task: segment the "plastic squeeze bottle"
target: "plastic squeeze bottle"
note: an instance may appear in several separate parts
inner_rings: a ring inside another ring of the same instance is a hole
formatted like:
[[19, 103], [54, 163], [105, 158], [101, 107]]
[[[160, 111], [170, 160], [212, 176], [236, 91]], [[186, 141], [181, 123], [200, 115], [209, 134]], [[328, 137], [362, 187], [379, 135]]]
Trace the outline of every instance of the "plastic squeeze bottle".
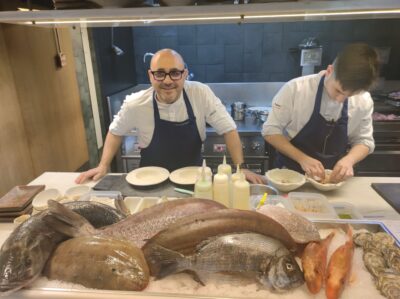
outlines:
[[227, 176], [228, 174], [228, 178], [230, 178], [232, 173], [232, 170], [230, 165], [226, 163], [226, 156], [224, 155], [223, 159], [223, 163], [218, 166], [218, 173], [220, 173], [221, 172], [226, 174]]
[[237, 164], [237, 168], [235, 173], [233, 175], [232, 173], [231, 180], [232, 184], [236, 183], [234, 182], [241, 179], [241, 173], [240, 166], [241, 165]]
[[228, 175], [222, 172], [218, 166], [218, 173], [214, 175], [213, 190], [213, 199], [218, 202], [228, 207], [230, 202], [229, 199], [229, 182]]
[[245, 176], [242, 172], [241, 175], [240, 179], [235, 181], [233, 184], [233, 208], [237, 209], [248, 210], [250, 209], [250, 184], [245, 180]]
[[213, 199], [213, 190], [212, 186], [211, 177], [207, 177], [205, 164], [203, 161], [203, 165], [201, 168], [201, 175], [197, 180], [195, 184], [194, 193], [195, 197], [198, 198], [209, 199]]
[[200, 179], [202, 175], [202, 171], [204, 167], [204, 169], [206, 178], [210, 180], [211, 182], [212, 180], [212, 172], [211, 168], [206, 166], [206, 161], [207, 160], [203, 159], [203, 163], [201, 167], [198, 168], [198, 169], [197, 179]]

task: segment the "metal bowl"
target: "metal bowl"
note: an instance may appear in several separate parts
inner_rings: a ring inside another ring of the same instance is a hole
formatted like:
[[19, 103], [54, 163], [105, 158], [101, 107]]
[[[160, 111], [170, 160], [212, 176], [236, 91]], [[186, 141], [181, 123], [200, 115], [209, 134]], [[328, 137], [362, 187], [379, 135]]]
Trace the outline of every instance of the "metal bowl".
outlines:
[[267, 185], [259, 184], [250, 184], [250, 195], [262, 195], [266, 192], [269, 195], [279, 195], [279, 191], [275, 188], [271, 186]]

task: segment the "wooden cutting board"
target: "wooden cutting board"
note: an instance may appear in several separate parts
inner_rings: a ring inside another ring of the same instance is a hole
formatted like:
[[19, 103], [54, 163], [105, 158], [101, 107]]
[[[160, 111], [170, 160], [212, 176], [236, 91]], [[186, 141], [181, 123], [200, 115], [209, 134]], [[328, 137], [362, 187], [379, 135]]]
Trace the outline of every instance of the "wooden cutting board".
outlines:
[[28, 205], [30, 205], [35, 195], [39, 193], [40, 191], [44, 190], [45, 186], [43, 185], [34, 185], [30, 186], [24, 185], [16, 186], [12, 189], [0, 199], [0, 212], [18, 212], [22, 211], [27, 208]]

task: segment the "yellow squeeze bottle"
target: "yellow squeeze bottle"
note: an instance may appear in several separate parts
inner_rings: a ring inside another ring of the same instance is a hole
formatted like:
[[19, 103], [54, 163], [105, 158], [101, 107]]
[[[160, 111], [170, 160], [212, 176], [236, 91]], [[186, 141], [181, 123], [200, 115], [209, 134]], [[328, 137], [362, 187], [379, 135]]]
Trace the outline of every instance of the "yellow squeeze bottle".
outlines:
[[223, 159], [223, 163], [218, 166], [218, 173], [220, 173], [221, 172], [226, 174], [230, 179], [231, 173], [232, 175], [232, 170], [230, 165], [226, 163], [226, 156], [224, 155]]
[[212, 181], [212, 172], [211, 168], [206, 166], [206, 161], [207, 160], [203, 159], [203, 162], [202, 166], [198, 168], [197, 179], [201, 178], [203, 169], [204, 168], [205, 173], [205, 177], [211, 181]]
[[232, 184], [234, 184], [236, 180], [237, 181], [241, 179], [241, 173], [240, 166], [241, 165], [237, 164], [237, 168], [235, 173], [233, 174], [232, 174], [231, 178]]
[[245, 180], [245, 176], [242, 172], [240, 179], [234, 182], [233, 185], [233, 208], [237, 209], [248, 210], [250, 209], [250, 184]]
[[195, 197], [198, 198], [209, 199], [213, 199], [213, 191], [211, 179], [206, 176], [206, 170], [205, 163], [203, 163], [203, 165], [200, 178], [198, 178], [195, 184], [194, 193]]
[[218, 202], [226, 206], [227, 207], [229, 207], [229, 193], [230, 195], [229, 188], [229, 180], [228, 175], [224, 173], [219, 169], [218, 173], [214, 175], [213, 190], [213, 199]]

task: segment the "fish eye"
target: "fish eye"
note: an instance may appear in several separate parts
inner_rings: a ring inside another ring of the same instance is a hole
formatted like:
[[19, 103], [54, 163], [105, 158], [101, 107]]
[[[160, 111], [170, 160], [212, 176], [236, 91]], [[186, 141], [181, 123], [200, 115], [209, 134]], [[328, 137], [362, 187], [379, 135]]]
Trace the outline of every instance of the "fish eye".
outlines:
[[286, 263], [286, 268], [287, 270], [292, 271], [294, 268], [292, 264], [290, 263]]

